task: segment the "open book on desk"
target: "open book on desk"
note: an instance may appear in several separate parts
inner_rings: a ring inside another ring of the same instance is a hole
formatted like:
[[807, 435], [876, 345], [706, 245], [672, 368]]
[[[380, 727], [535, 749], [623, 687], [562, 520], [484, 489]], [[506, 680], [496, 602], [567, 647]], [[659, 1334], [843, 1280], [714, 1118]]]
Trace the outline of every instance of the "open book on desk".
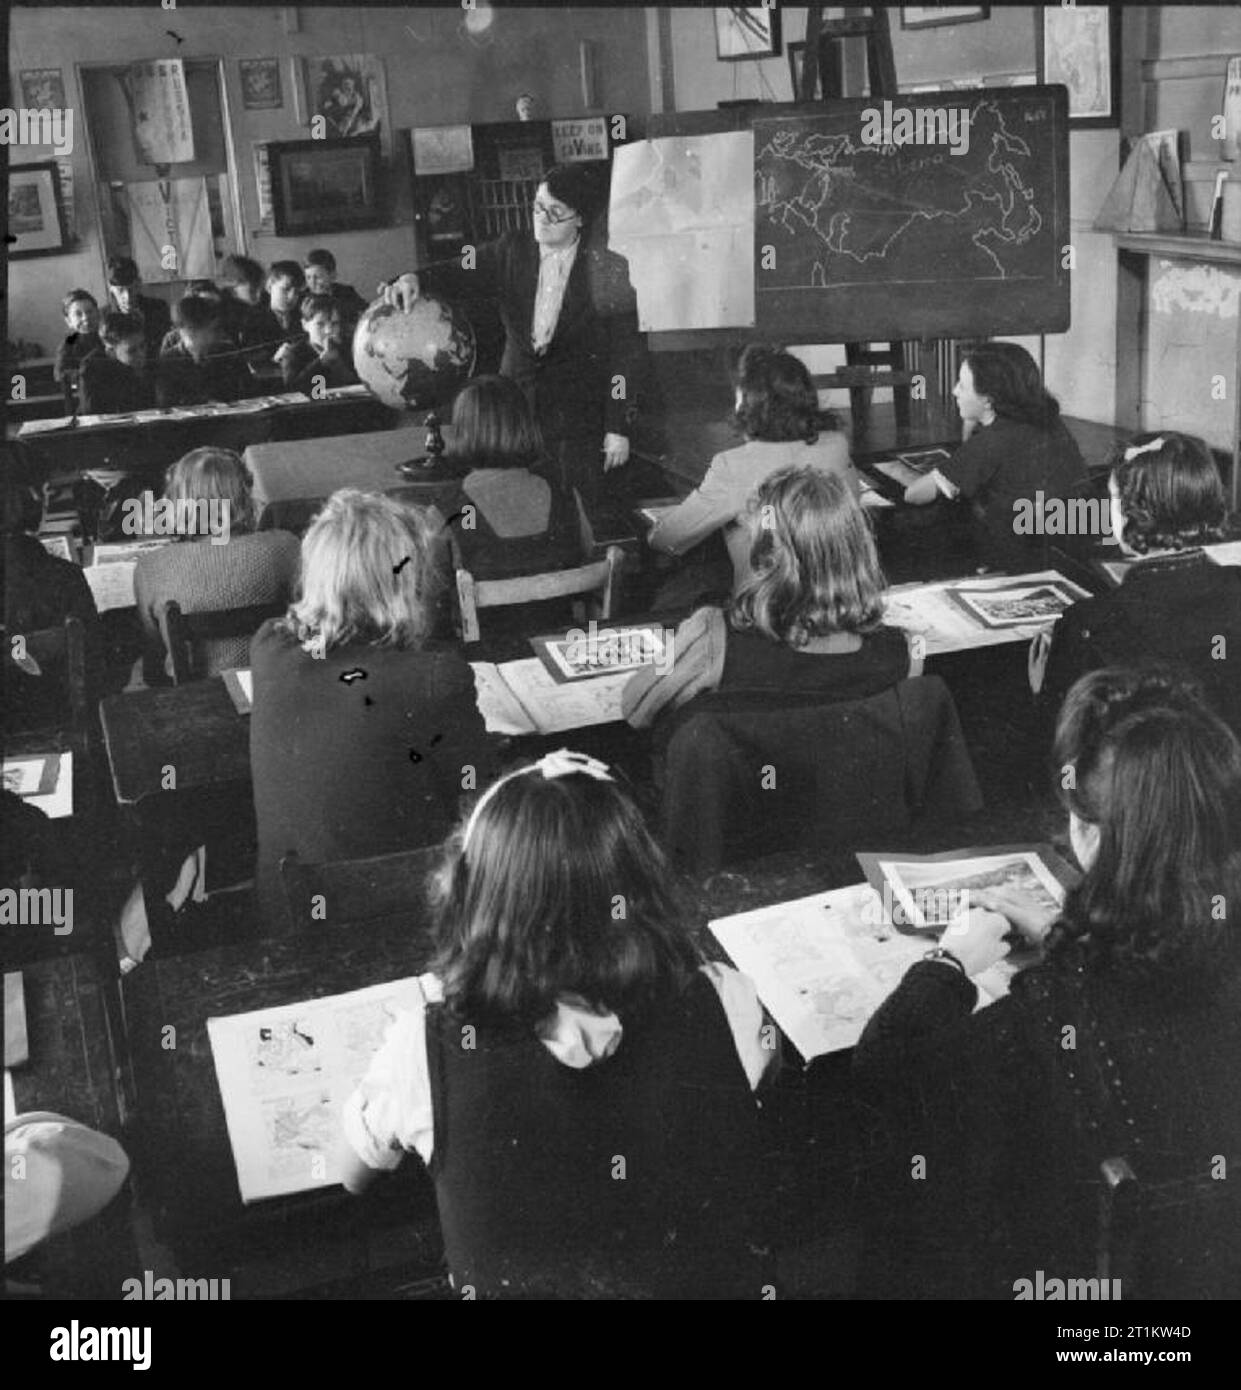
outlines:
[[341, 1108], [364, 1075], [400, 1013], [415, 1007], [421, 992], [416, 979], [410, 978], [308, 1001], [206, 1020], [242, 1202], [247, 1203], [269, 1197], [322, 1188], [342, 1181], [335, 1163]]
[[[712, 921], [710, 929], [738, 969], [752, 978], [764, 1006], [805, 1060], [855, 1046], [869, 1018], [953, 921], [952, 909], [959, 909], [971, 889], [1006, 886], [1024, 889], [1052, 908], [1060, 906], [1074, 871], [1047, 845], [1035, 844], [961, 850], [939, 855], [859, 855], [872, 879], [868, 882]], [[981, 1008], [1006, 995], [1014, 973], [1037, 960], [1037, 953], [1024, 947], [973, 978]]]
[[542, 661], [536, 657], [499, 664], [472, 662], [478, 706], [488, 732], [509, 735], [551, 734], [567, 730], [622, 720], [621, 695], [633, 671], [562, 683], [555, 681]]
[[[929, 942], [900, 934], [883, 920], [882, 901], [870, 885], [864, 883], [715, 920], [708, 926], [737, 968], [752, 979], [763, 1004], [781, 1030], [806, 1061], [855, 1046], [869, 1018], [898, 985], [908, 967], [924, 957]], [[1010, 972], [1002, 963], [976, 978], [980, 1007], [1007, 993]]]
[[1089, 597], [1088, 592], [1053, 569], [1017, 576], [992, 576], [898, 586], [885, 594], [884, 624], [902, 629], [921, 639], [927, 656], [1008, 642], [1027, 641], [1056, 621], [1074, 602]]
[[135, 607], [134, 574], [138, 560], [143, 554], [163, 547], [171, 542], [173, 537], [161, 538], [146, 538], [120, 543], [98, 543], [93, 548], [91, 564], [83, 568], [83, 574], [95, 600], [97, 610], [101, 613], [110, 610]]

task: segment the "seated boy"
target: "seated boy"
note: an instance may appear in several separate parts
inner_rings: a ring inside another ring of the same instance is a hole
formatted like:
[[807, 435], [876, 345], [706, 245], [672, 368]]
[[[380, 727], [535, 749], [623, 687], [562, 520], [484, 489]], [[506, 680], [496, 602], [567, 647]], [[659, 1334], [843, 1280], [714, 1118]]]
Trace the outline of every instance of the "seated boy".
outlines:
[[179, 303], [176, 312], [178, 341], [161, 352], [156, 391], [160, 406], [183, 406], [241, 399], [249, 394], [249, 381], [239, 355], [230, 343], [221, 325], [219, 305], [204, 297], [187, 294]]
[[321, 247], [308, 252], [304, 269], [306, 285], [310, 293], [318, 295], [331, 295], [340, 311], [344, 340], [350, 343], [356, 323], [368, 306], [352, 285], [336, 282], [336, 261], [331, 252]]
[[148, 409], [155, 405], [155, 388], [153, 375], [147, 371], [147, 341], [144, 321], [136, 315], [109, 308], [102, 315], [101, 337], [105, 347], [105, 355], [94, 354], [84, 361], [80, 374], [79, 408], [83, 414], [110, 414]]
[[306, 289], [303, 271], [296, 261], [275, 261], [269, 269], [266, 284], [271, 311], [278, 324], [283, 341], [269, 357], [284, 373], [285, 362], [291, 355], [294, 346], [303, 340], [300, 311], [300, 303]]
[[82, 362], [95, 353], [103, 353], [103, 343], [99, 336], [99, 311], [97, 301], [87, 290], [78, 288], [70, 291], [62, 300], [62, 310], [69, 332], [57, 350], [53, 369], [54, 379], [64, 387], [66, 407], [71, 412], [78, 408], [77, 395], [79, 373]]
[[336, 304], [329, 295], [309, 294], [302, 300], [301, 315], [305, 338], [299, 343], [292, 345], [291, 351], [281, 364], [286, 389], [303, 391], [312, 396], [324, 389], [356, 384], [358, 380], [349, 355], [342, 343], [341, 316]]
[[153, 357], [157, 355], [164, 337], [171, 327], [171, 313], [168, 305], [158, 298], [140, 295], [141, 280], [136, 264], [130, 257], [112, 257], [108, 263], [109, 291], [113, 306], [121, 313], [134, 316], [143, 324], [148, 356]]
[[227, 314], [231, 315], [234, 333], [243, 352], [243, 360], [252, 373], [271, 360], [272, 355], [281, 344], [285, 334], [281, 324], [269, 307], [267, 294], [264, 288], [265, 272], [258, 262], [246, 256], [228, 256], [221, 265], [221, 282], [226, 292], [225, 305]]

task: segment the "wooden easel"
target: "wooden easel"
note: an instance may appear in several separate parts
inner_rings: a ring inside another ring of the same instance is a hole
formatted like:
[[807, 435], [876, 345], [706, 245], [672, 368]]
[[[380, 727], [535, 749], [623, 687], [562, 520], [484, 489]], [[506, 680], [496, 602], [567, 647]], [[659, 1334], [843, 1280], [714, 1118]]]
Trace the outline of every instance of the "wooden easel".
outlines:
[[[825, 21], [822, 5], [811, 5], [807, 12], [807, 41], [798, 100], [814, 101], [819, 87], [824, 100], [843, 96], [843, 43], [847, 38], [865, 38], [870, 94], [875, 101], [896, 100], [898, 94], [888, 12], [883, 6], [871, 6], [869, 13]], [[882, 387], [891, 387], [898, 431], [910, 430], [913, 372], [906, 367], [903, 342], [890, 342], [886, 348], [874, 348], [868, 343], [845, 343], [846, 366], [836, 372], [814, 377], [816, 387], [848, 387], [852, 420], [856, 435], [866, 433], [873, 390]]]

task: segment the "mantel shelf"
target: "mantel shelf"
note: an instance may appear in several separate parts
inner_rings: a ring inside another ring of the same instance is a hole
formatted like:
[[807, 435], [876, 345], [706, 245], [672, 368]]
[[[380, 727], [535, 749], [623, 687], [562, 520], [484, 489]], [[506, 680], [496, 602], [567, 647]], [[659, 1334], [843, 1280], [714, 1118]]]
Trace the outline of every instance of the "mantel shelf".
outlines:
[[1114, 234], [1118, 249], [1152, 256], [1207, 261], [1241, 266], [1241, 243], [1212, 240], [1205, 233], [1193, 234], [1148, 234], [1132, 232], [1118, 232]]

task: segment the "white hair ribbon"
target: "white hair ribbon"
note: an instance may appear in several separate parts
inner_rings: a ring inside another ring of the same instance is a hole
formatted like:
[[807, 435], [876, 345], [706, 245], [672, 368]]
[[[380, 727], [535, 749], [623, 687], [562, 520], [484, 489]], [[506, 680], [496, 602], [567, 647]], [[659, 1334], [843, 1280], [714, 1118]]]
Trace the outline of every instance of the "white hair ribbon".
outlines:
[[598, 781], [615, 781], [606, 764], [590, 756], [566, 748], [562, 748], [546, 755], [534, 763], [507, 773], [489, 787], [475, 805], [467, 822], [462, 841], [463, 851], [470, 840], [481, 812], [501, 786], [519, 776], [539, 772], [545, 780], [552, 780], [579, 772]]
[[1126, 449], [1124, 453], [1124, 461], [1128, 462], [1143, 454], [1160, 450], [1164, 447], [1165, 441], [1162, 436], [1145, 444], [1132, 446]]

